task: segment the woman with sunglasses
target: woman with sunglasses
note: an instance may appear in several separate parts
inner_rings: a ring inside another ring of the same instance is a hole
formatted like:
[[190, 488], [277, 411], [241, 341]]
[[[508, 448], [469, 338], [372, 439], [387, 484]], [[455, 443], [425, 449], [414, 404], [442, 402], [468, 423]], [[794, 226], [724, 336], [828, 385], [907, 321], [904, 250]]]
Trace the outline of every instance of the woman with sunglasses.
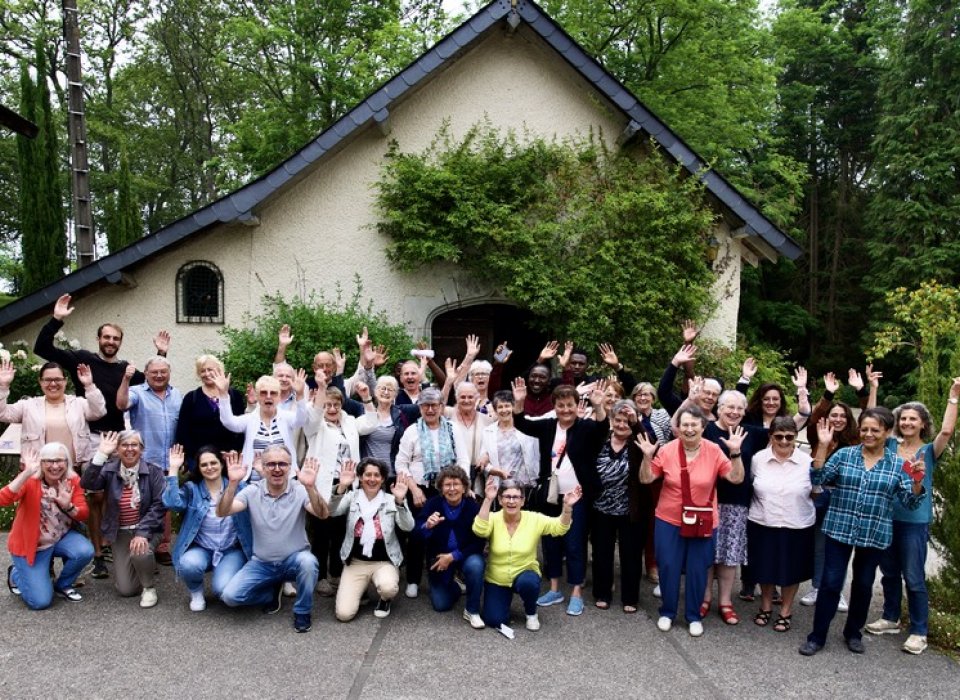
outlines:
[[[753, 577], [760, 584], [761, 594], [760, 609], [753, 622], [761, 628], [770, 624], [773, 611], [774, 589], [780, 585], [782, 598], [779, 614], [772, 626], [776, 632], [789, 632], [792, 622], [792, 607], [800, 582], [811, 579], [813, 571], [813, 538], [816, 516], [812, 495], [810, 469], [813, 458], [796, 447], [797, 428], [794, 418], [786, 415], [774, 417], [769, 427], [770, 446], [756, 453], [752, 462], [752, 497], [748, 518], [748, 556]], [[816, 458], [822, 460], [826, 457], [826, 445], [821, 445]]]
[[[481, 618], [487, 626], [498, 629], [509, 621], [512, 596], [515, 592], [521, 597], [526, 617], [526, 628], [532, 632], [541, 629], [536, 607], [542, 580], [537, 557], [537, 548], [543, 534], [561, 538], [570, 528], [573, 517], [573, 507], [581, 498], [583, 490], [578, 486], [564, 494], [561, 516], [549, 517], [539, 513], [523, 510], [524, 490], [513, 480], [502, 480], [498, 488], [496, 478], [491, 476], [486, 483], [483, 502], [473, 524], [473, 532], [478, 536], [489, 540], [489, 554], [484, 577], [485, 582]], [[492, 504], [496, 498], [502, 508], [495, 513], [491, 513]]]

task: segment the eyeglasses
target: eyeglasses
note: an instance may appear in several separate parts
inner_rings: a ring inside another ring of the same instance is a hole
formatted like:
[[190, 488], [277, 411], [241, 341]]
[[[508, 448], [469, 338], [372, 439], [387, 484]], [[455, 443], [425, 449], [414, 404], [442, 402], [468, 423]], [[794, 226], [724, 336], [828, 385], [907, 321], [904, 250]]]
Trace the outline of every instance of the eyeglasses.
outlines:
[[44, 378], [40, 379], [40, 383], [50, 384], [54, 384], [65, 383], [66, 379], [61, 377], [59, 378]]
[[775, 434], [771, 436], [771, 440], [778, 441], [791, 442], [795, 440], [796, 436], [793, 434]]
[[122, 449], [137, 449], [141, 447], [141, 443], [125, 442], [127, 443], [122, 443], [118, 446]]
[[289, 468], [292, 464], [290, 462], [282, 461], [273, 461], [269, 462], [265, 462], [263, 465], [264, 468], [271, 470], [281, 470]]
[[61, 458], [57, 458], [53, 459], [40, 459], [41, 464], [53, 465], [56, 464], [65, 464], [67, 459]]
[[523, 495], [515, 494], [504, 494], [500, 496], [500, 499], [506, 501], [510, 501], [523, 500]]
[[424, 410], [440, 410], [440, 404], [430, 403], [420, 404], [421, 411]]

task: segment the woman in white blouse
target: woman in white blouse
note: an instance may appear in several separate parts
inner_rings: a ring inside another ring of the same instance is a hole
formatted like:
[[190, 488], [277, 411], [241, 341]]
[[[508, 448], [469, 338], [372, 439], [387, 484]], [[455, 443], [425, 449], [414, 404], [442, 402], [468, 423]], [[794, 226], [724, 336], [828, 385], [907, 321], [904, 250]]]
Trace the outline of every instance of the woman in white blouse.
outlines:
[[811, 579], [813, 571], [813, 539], [816, 514], [811, 494], [812, 486], [810, 478], [811, 456], [796, 447], [797, 428], [792, 416], [781, 416], [773, 419], [769, 428], [770, 446], [754, 455], [752, 463], [753, 493], [748, 515], [748, 557], [752, 572], [761, 589], [761, 606], [753, 621], [760, 627], [771, 623], [774, 588], [781, 586], [782, 600], [779, 615], [773, 623], [773, 630], [785, 633], [791, 629], [792, 607], [800, 582]]

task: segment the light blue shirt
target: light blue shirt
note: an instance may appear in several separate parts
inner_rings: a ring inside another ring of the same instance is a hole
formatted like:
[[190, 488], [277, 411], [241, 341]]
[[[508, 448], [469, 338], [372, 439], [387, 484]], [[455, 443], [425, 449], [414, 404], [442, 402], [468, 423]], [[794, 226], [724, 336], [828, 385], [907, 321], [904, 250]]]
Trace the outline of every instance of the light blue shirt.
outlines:
[[182, 396], [178, 389], [168, 386], [163, 397], [160, 397], [145, 383], [130, 387], [128, 412], [131, 427], [140, 432], [144, 443], [143, 457], [145, 461], [159, 465], [165, 470], [168, 468], [169, 449], [174, 445], [178, 418], [182, 402]]

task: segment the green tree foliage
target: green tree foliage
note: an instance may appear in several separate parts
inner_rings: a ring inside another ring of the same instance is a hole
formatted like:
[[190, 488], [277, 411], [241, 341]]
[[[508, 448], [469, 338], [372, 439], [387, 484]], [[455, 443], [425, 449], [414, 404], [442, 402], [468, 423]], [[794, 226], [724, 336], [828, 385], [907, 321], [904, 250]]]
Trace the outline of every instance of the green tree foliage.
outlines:
[[[960, 376], [960, 289], [930, 280], [911, 290], [900, 287], [886, 294], [885, 300], [891, 320], [875, 333], [872, 353], [877, 357], [886, 357], [897, 351], [907, 351], [917, 366], [915, 393], [908, 394], [925, 404], [933, 415], [939, 417], [943, 414], [952, 377]], [[955, 437], [941, 459], [934, 476], [934, 519], [931, 532], [943, 563], [939, 576], [938, 590], [948, 594], [953, 613], [960, 613], [960, 532], [960, 455]]]
[[405, 154], [392, 146], [377, 190], [382, 213], [379, 230], [392, 240], [387, 253], [398, 268], [411, 271], [433, 263], [454, 262], [466, 268], [475, 277], [499, 288], [506, 297], [535, 313], [543, 329], [585, 344], [614, 341], [620, 354], [634, 367], [659, 368], [674, 342], [680, 320], [703, 313], [708, 303], [711, 272], [707, 262], [707, 243], [713, 216], [703, 202], [701, 186], [644, 144], [631, 153], [609, 154], [597, 139], [565, 144], [500, 134], [488, 125], [479, 125], [457, 143], [443, 130], [423, 154]]
[[20, 150], [21, 190], [32, 190], [21, 194], [21, 221], [23, 264], [22, 293], [30, 293], [61, 277], [66, 265], [66, 245], [61, 184], [61, 161], [58, 149], [57, 127], [47, 84], [46, 58], [41, 44], [38, 40], [35, 54], [37, 79], [33, 85], [26, 63], [21, 68], [22, 108], [26, 116], [38, 125], [38, 136], [34, 139], [20, 138]]
[[[351, 374], [356, 368], [358, 357], [356, 337], [365, 326], [373, 343], [386, 346], [393, 360], [404, 358], [414, 343], [404, 326], [389, 322], [384, 311], [374, 309], [371, 302], [363, 303], [362, 285], [357, 278], [354, 292], [346, 299], [339, 288], [331, 300], [321, 293], [302, 298], [285, 299], [280, 295], [264, 297], [262, 314], [249, 319], [245, 327], [224, 327], [221, 331], [226, 347], [221, 357], [235, 387], [240, 387], [271, 371], [271, 363], [277, 349], [278, 333], [281, 326], [288, 323], [294, 336], [294, 342], [287, 350], [287, 361], [293, 366], [311, 372], [314, 356], [318, 352], [338, 346], [347, 357], [346, 373]], [[393, 366], [389, 361], [380, 372], [389, 372]]]
[[885, 74], [880, 93], [880, 123], [875, 143], [877, 192], [869, 206], [869, 221], [874, 233], [869, 249], [875, 267], [868, 284], [876, 292], [892, 289], [911, 280], [938, 279], [950, 284], [960, 283], [960, 102], [957, 98], [960, 81], [960, 4], [952, 0], [909, 0], [905, 19], [892, 52], [889, 71]]
[[118, 189], [115, 199], [111, 198], [105, 219], [108, 247], [111, 254], [133, 243], [143, 236], [143, 226], [138, 206], [132, 193], [131, 174], [125, 148], [120, 154], [120, 168], [118, 174]]

